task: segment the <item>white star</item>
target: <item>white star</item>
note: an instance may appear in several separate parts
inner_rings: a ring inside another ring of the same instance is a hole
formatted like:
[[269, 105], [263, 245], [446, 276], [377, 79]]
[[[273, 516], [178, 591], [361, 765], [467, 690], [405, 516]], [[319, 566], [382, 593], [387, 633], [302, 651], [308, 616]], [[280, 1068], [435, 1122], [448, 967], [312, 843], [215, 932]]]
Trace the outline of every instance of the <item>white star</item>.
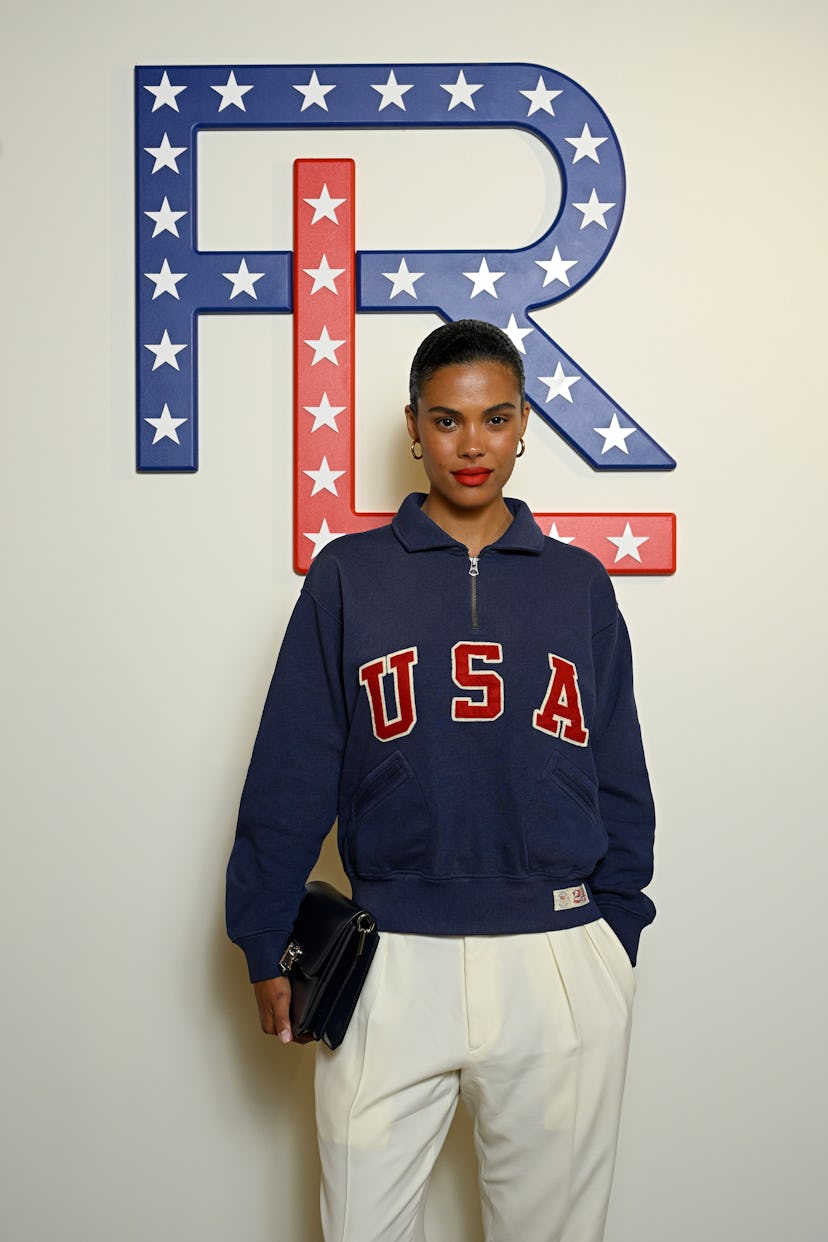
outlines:
[[522, 328], [518, 327], [514, 313], [511, 313], [507, 326], [503, 329], [510, 338], [515, 346], [521, 353], [525, 354], [525, 348], [523, 344], [523, 338], [535, 330], [531, 327], [527, 328]]
[[481, 89], [483, 84], [467, 84], [462, 68], [454, 84], [441, 84], [441, 88], [447, 91], [451, 96], [451, 101], [448, 107], [449, 112], [460, 104], [468, 106], [471, 110], [475, 110], [475, 105], [472, 97], [474, 93]]
[[549, 536], [559, 542], [566, 544], [570, 544], [574, 541], [574, 537], [565, 537], [558, 532], [556, 523], [553, 521], [549, 532]]
[[161, 341], [156, 345], [148, 344], [144, 347], [155, 353], [156, 358], [152, 368], [153, 371], [164, 364], [171, 365], [175, 370], [180, 370], [176, 355], [188, 346], [184, 344], [175, 344], [171, 342], [168, 332], [165, 328]]
[[176, 96], [187, 88], [183, 86], [173, 86], [170, 82], [167, 72], [165, 70], [158, 86], [145, 86], [146, 90], [155, 96], [152, 113], [163, 106], [168, 106], [177, 112], [179, 112]]
[[314, 423], [310, 432], [314, 432], [323, 426], [330, 427], [333, 431], [338, 433], [338, 428], [336, 424], [336, 417], [347, 407], [333, 407], [330, 403], [326, 392], [324, 392], [319, 405], [314, 407], [304, 406], [306, 411], [314, 416]]
[[144, 273], [145, 277], [155, 282], [155, 289], [152, 296], [152, 301], [164, 293], [172, 295], [176, 300], [180, 300], [177, 288], [177, 283], [186, 277], [187, 273], [173, 273], [166, 258], [164, 258], [160, 272], [154, 273]]
[[404, 111], [406, 110], [403, 95], [412, 88], [412, 84], [398, 84], [393, 69], [389, 73], [387, 82], [383, 84], [372, 84], [372, 88], [382, 96], [379, 111], [392, 104]]
[[304, 110], [313, 105], [320, 106], [323, 110], [328, 111], [325, 95], [335, 88], [335, 84], [326, 85], [320, 84], [316, 71], [314, 70], [307, 85], [294, 85], [292, 88], [303, 94], [304, 98], [300, 111]]
[[571, 137], [564, 139], [574, 147], [575, 151], [572, 162], [573, 164], [586, 157], [597, 163], [601, 163], [597, 154], [597, 147], [606, 141], [606, 137], [593, 137], [585, 122], [581, 135], [577, 137]]
[[172, 440], [177, 444], [181, 444], [176, 429], [188, 420], [187, 418], [173, 418], [165, 402], [160, 418], [145, 418], [145, 421], [152, 425], [155, 429], [153, 445], [165, 437]]
[[334, 495], [338, 496], [335, 480], [342, 476], [346, 471], [334, 471], [328, 466], [327, 458], [323, 457], [320, 467], [316, 470], [303, 470], [305, 474], [315, 482], [311, 493], [312, 497], [322, 490], [326, 490]]
[[218, 108], [219, 113], [229, 106], [235, 106], [242, 111], [246, 111], [243, 96], [253, 88], [252, 84], [248, 85], [242, 85], [238, 84], [233, 70], [230, 70], [226, 85], [211, 85], [211, 88], [221, 96], [221, 102]]
[[314, 215], [310, 224], [315, 224], [321, 219], [326, 218], [338, 225], [338, 220], [336, 214], [336, 208], [347, 201], [343, 198], [335, 199], [331, 197], [326, 183], [324, 183], [319, 197], [315, 199], [310, 198], [303, 199], [306, 203], [314, 208]]
[[413, 284], [425, 274], [421, 272], [409, 272], [405, 258], [403, 258], [396, 272], [390, 272], [382, 273], [385, 278], [392, 282], [392, 288], [389, 296], [389, 300], [394, 298], [398, 293], [403, 292], [407, 293], [416, 299], [417, 294]]
[[563, 371], [562, 365], [559, 361], [553, 376], [539, 377], [539, 381], [547, 385], [549, 390], [546, 403], [560, 396], [572, 404], [573, 399], [569, 391], [573, 384], [580, 380], [581, 376], [566, 376]]
[[303, 532], [306, 538], [310, 539], [314, 544], [314, 550], [312, 554], [312, 558], [316, 556], [322, 548], [332, 541], [340, 537], [345, 532], [331, 532], [328, 526], [326, 519], [323, 519], [320, 529], [317, 533]]
[[263, 277], [265, 273], [252, 273], [247, 269], [246, 259], [242, 258], [238, 270], [234, 273], [222, 273], [222, 275], [232, 283], [232, 289], [229, 295], [230, 301], [241, 293], [246, 293], [257, 301], [257, 296], [254, 286], [256, 281]]
[[598, 223], [603, 229], [608, 228], [604, 219], [605, 212], [617, 205], [613, 203], [600, 203], [593, 187], [588, 203], [574, 203], [573, 206], [583, 213], [583, 219], [580, 226], [581, 230], [591, 223]]
[[486, 292], [495, 298], [499, 297], [494, 287], [495, 282], [503, 276], [506, 272], [490, 272], [484, 256], [478, 272], [464, 272], [463, 276], [473, 281], [473, 287], [469, 298], [473, 298], [481, 292]]
[[171, 293], [176, 300], [180, 303], [179, 292], [176, 286], [186, 276], [187, 272], [171, 272], [169, 262], [164, 259], [160, 272], [144, 272], [144, 276], [150, 281], [155, 281], [155, 288], [153, 294], [153, 302], [164, 293]]
[[614, 563], [618, 563], [623, 557], [628, 556], [641, 563], [641, 558], [638, 549], [642, 543], [648, 541], [649, 537], [634, 537], [629, 522], [626, 522], [624, 533], [620, 536], [606, 536], [607, 540], [616, 544], [617, 550]]
[[169, 232], [179, 238], [179, 234], [176, 221], [189, 213], [185, 211], [173, 211], [169, 205], [168, 199], [165, 195], [161, 208], [157, 212], [147, 211], [143, 213], [156, 222], [152, 236], [154, 237], [165, 231]]
[[317, 269], [303, 269], [306, 274], [312, 277], [314, 281], [310, 294], [314, 294], [319, 290], [325, 288], [336, 294], [338, 293], [335, 282], [337, 277], [343, 273], [346, 269], [332, 269], [328, 263], [326, 256], [323, 254], [320, 265]]
[[557, 245], [549, 261], [534, 261], [537, 265], [544, 269], [545, 273], [544, 282], [544, 287], [557, 280], [569, 287], [570, 283], [567, 273], [569, 269], [577, 264], [578, 260], [564, 260], [561, 256]]
[[627, 437], [636, 431], [636, 427], [622, 428], [618, 420], [617, 414], [614, 412], [609, 426], [604, 428], [597, 427], [592, 429], [604, 437], [604, 443], [601, 450], [602, 455], [612, 448], [617, 448], [628, 454], [628, 449], [625, 442]]
[[320, 336], [317, 340], [305, 340], [305, 344], [315, 350], [311, 365], [315, 365], [322, 360], [329, 360], [335, 365], [339, 366], [335, 351], [344, 344], [345, 340], [332, 340], [325, 325]]
[[167, 133], [165, 131], [160, 145], [155, 148], [144, 148], [146, 152], [153, 156], [155, 161], [152, 171], [154, 175], [160, 168], [168, 167], [176, 173], [180, 173], [177, 165], [177, 158], [187, 149], [186, 147], [176, 148], [172, 147], [169, 141]]
[[530, 107], [527, 115], [531, 116], [535, 111], [543, 110], [554, 118], [555, 114], [550, 102], [562, 93], [561, 91], [553, 91], [546, 88], [543, 76], [539, 76], [537, 84], [534, 90], [523, 90], [519, 92], [530, 101]]

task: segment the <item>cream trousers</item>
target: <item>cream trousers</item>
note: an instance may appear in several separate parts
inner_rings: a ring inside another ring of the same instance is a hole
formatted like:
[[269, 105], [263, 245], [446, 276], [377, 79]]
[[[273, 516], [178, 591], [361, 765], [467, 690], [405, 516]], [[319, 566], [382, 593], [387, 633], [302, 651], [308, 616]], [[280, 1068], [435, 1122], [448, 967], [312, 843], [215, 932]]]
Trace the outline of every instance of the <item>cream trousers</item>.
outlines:
[[473, 1118], [486, 1242], [601, 1242], [613, 1170], [628, 1047], [634, 975], [626, 952], [603, 919], [584, 926], [548, 933], [493, 937], [432, 937], [384, 933], [344, 1044], [334, 1051], [318, 1046], [315, 1079], [317, 1123], [322, 1170], [322, 1216], [325, 1242], [421, 1242], [427, 1182], [460, 1096]]

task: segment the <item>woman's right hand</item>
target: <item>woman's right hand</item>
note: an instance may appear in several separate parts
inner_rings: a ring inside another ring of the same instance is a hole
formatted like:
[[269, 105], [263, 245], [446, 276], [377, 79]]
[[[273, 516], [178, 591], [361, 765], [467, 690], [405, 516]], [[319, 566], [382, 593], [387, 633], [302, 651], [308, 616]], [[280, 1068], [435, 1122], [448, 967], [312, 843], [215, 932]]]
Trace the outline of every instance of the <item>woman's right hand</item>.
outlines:
[[282, 1044], [292, 1042], [293, 1036], [289, 1015], [291, 995], [291, 987], [288, 978], [281, 976], [254, 983], [254, 991], [258, 1008], [261, 1027], [264, 1034], [277, 1035]]
[[[259, 1013], [260, 1024], [264, 1033], [277, 1036], [282, 1043], [294, 1042], [294, 1037], [290, 1020], [291, 984], [285, 976], [279, 976], [274, 978], [257, 982], [253, 986]], [[296, 1037], [295, 1042], [302, 1044], [313, 1041], [311, 1035]]]

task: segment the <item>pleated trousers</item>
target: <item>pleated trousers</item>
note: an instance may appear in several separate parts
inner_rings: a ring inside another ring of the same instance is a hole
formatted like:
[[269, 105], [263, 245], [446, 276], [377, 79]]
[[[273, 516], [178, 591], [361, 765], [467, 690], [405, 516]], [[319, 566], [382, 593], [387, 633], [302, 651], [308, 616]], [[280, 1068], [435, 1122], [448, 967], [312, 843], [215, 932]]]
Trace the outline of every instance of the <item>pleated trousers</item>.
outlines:
[[325, 1242], [422, 1242], [426, 1191], [430, 1174], [460, 1097], [473, 1118], [485, 1242], [601, 1242], [613, 1172], [628, 1049], [634, 973], [625, 950], [602, 918], [584, 926], [554, 932], [498, 937], [431, 937], [384, 933], [344, 1044], [334, 1051], [318, 1046], [315, 1082], [317, 1123], [322, 1172], [321, 1205]]

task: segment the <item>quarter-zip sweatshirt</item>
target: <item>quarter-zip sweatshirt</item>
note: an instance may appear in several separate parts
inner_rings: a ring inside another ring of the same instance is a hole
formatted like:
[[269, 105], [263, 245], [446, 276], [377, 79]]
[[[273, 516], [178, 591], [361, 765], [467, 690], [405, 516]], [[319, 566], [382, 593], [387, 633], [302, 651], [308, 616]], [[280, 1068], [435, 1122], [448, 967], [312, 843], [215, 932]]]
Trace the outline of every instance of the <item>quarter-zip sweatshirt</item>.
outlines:
[[644, 889], [652, 877], [654, 812], [634, 700], [629, 639], [607, 573], [592, 554], [544, 536], [524, 502], [506, 500], [514, 519], [505, 534], [474, 557], [422, 511], [423, 494], [409, 495], [389, 526], [336, 539], [320, 552], [311, 566], [285, 635], [269, 691], [241, 800], [236, 838], [228, 868], [227, 909], [228, 933], [246, 952], [251, 980], [274, 977], [321, 843], [338, 817], [338, 845], [355, 900], [373, 912], [381, 931], [439, 935], [498, 935], [563, 929], [605, 917], [635, 963], [639, 934], [655, 915]]

